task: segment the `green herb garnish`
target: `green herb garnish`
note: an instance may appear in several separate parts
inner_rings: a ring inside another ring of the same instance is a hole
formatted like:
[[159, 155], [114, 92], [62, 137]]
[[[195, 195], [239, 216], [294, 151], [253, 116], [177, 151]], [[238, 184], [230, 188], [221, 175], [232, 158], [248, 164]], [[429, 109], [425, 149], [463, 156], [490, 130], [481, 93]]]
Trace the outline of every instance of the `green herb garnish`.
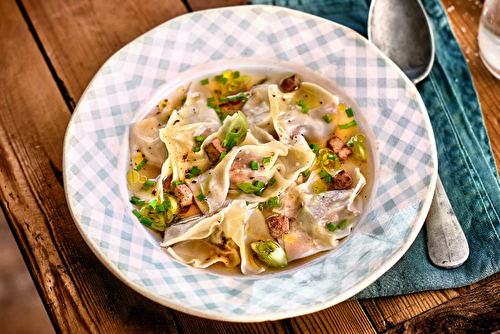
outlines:
[[302, 110], [303, 115], [304, 114], [308, 113], [309, 110], [306, 104], [303, 100], [300, 100], [299, 103], [298, 103]]
[[143, 158], [141, 162], [140, 161], [139, 165], [134, 168], [135, 171], [138, 171], [142, 169], [147, 162], [148, 160], [144, 158]]
[[328, 115], [325, 115], [322, 117], [325, 122], [327, 123], [331, 123], [333, 119]]
[[331, 222], [330, 222], [326, 225], [328, 229], [332, 232], [334, 232], [337, 228], [338, 227]]
[[357, 122], [354, 120], [351, 121], [351, 122], [343, 124], [339, 124], [338, 127], [341, 129], [348, 129], [357, 125]]
[[257, 171], [258, 169], [258, 162], [254, 160], [253, 159], [250, 163], [250, 166], [253, 171]]
[[341, 229], [347, 225], [348, 223], [349, 222], [345, 219], [343, 220], [339, 223], [337, 225], [338, 228]]

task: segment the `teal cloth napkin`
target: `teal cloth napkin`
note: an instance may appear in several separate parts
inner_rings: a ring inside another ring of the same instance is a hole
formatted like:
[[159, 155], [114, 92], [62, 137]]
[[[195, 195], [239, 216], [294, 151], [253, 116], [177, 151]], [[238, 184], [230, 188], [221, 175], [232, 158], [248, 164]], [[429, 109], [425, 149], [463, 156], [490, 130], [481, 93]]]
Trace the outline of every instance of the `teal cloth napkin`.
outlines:
[[[367, 298], [405, 294], [419, 291], [452, 288], [471, 284], [500, 271], [500, 184], [496, 167], [477, 96], [465, 59], [453, 34], [447, 17], [439, 0], [422, 0], [430, 20], [434, 35], [436, 51], [434, 64], [429, 76], [417, 86], [428, 111], [435, 134], [439, 161], [439, 174], [452, 205], [468, 240], [470, 249], [469, 259], [459, 268], [451, 269], [441, 269], [431, 264], [427, 255], [425, 227], [422, 229], [415, 241], [405, 255], [387, 272], [371, 285], [353, 298]], [[367, 33], [367, 23], [370, 0], [258, 0], [251, 3], [281, 6], [302, 11], [328, 19], [351, 28], [366, 37]]]

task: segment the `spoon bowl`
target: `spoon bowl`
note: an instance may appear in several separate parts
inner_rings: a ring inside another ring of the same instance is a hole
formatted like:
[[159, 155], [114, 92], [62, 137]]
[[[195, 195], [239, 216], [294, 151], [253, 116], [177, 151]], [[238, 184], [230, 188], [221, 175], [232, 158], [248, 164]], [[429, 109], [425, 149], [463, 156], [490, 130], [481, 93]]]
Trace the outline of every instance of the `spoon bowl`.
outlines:
[[429, 73], [432, 67], [434, 60], [434, 40], [425, 11], [420, 1], [396, 0], [372, 0], [369, 13], [368, 24], [368, 38], [374, 44], [397, 65], [408, 77], [415, 84], [424, 79]]

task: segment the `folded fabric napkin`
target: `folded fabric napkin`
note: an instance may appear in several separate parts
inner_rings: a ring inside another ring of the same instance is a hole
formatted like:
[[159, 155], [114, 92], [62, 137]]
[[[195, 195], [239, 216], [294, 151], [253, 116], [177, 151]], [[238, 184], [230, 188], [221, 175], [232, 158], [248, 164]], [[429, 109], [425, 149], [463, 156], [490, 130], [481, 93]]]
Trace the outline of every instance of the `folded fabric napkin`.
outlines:
[[[452, 205], [468, 240], [470, 249], [469, 259], [459, 268], [451, 269], [441, 269], [431, 264], [427, 255], [425, 227], [423, 228], [413, 244], [404, 256], [387, 272], [371, 285], [353, 298], [368, 298], [404, 294], [427, 290], [454, 288], [474, 283], [500, 270], [500, 182], [477, 96], [465, 59], [453, 34], [445, 12], [439, 0], [421, 0], [431, 21], [436, 47], [435, 61], [429, 77], [417, 85], [430, 117], [436, 139], [439, 164], [439, 174]], [[370, 1], [364, 0], [258, 0], [251, 3], [281, 6], [302, 11], [328, 19], [350, 28], [367, 37], [367, 24]]]

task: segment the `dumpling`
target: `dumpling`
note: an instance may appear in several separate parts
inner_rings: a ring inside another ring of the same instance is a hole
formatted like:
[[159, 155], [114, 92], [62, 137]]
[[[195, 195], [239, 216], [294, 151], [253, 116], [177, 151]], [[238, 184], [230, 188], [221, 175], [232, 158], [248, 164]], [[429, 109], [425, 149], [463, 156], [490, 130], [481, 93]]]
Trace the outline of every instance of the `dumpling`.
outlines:
[[[277, 85], [270, 85], [269, 89], [270, 111], [275, 129], [281, 141], [286, 142], [290, 142], [293, 137], [300, 135], [304, 137], [309, 144], [316, 143], [321, 147], [325, 147], [327, 142], [332, 136], [335, 130], [339, 101], [338, 97], [331, 94], [322, 88], [311, 83], [304, 82], [298, 90], [288, 93], [282, 93]], [[323, 118], [327, 114], [332, 120], [329, 124]], [[304, 113], [305, 109], [299, 105], [301, 100], [308, 111]]]
[[[357, 180], [356, 187], [344, 190], [336, 190], [328, 191], [318, 194], [311, 191], [303, 191], [300, 196], [303, 207], [298, 212], [291, 227], [290, 232], [278, 240], [286, 252], [288, 261], [292, 261], [301, 258], [306, 257], [321, 251], [335, 248], [339, 244], [340, 240], [348, 235], [356, 222], [356, 217], [361, 213], [362, 207], [362, 202], [358, 195], [367, 182], [364, 177], [357, 168], [355, 172]], [[327, 226], [330, 222], [336, 225], [346, 219], [346, 225], [333, 231], [329, 230]]]
[[250, 245], [253, 241], [271, 239], [263, 216], [258, 210], [254, 210], [243, 201], [236, 201], [214, 215], [195, 221], [171, 226], [165, 233], [164, 242], [160, 245], [167, 248], [168, 253], [181, 262], [200, 268], [204, 268], [219, 262], [230, 268], [237, 266], [241, 263], [241, 271], [245, 274], [256, 274], [264, 271], [263, 266], [254, 260]]
[[[303, 138], [299, 138], [293, 146], [288, 146], [278, 141], [274, 141], [259, 145], [257, 141], [248, 131], [247, 137], [239, 147], [235, 147], [213, 168], [205, 172], [188, 184], [196, 197], [203, 193], [204, 200], [197, 202], [202, 212], [206, 214], [214, 212], [233, 200], [243, 200], [253, 203], [259, 203], [279, 194], [284, 190], [297, 178], [298, 174], [308, 168], [314, 160], [314, 155]], [[251, 186], [258, 181], [266, 185], [261, 194], [255, 194]], [[250, 166], [253, 160], [257, 165], [254, 171]]]

